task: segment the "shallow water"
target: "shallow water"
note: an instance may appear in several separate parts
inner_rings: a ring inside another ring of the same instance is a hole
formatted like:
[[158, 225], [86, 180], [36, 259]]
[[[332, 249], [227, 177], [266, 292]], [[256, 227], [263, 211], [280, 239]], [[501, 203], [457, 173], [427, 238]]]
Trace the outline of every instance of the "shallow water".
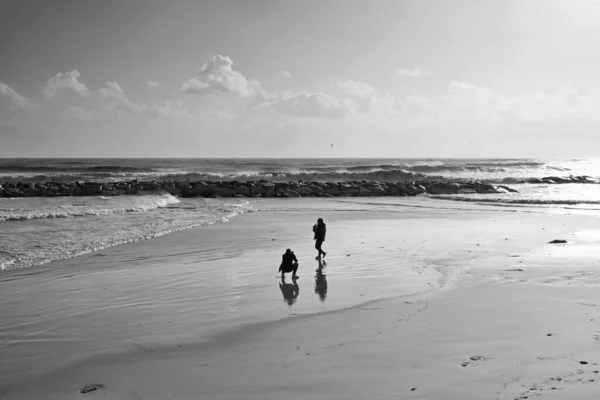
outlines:
[[179, 199], [166, 194], [150, 196], [84, 197], [34, 198], [0, 198], [0, 270], [28, 267], [42, 265], [52, 261], [68, 258], [131, 242], [153, 238], [177, 231], [226, 221], [241, 213], [254, 211], [249, 200]]

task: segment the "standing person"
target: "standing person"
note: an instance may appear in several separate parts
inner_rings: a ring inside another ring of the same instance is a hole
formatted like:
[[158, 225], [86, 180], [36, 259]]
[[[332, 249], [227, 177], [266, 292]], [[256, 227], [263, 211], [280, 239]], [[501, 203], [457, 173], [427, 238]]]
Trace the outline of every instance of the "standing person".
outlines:
[[297, 279], [298, 277], [296, 274], [299, 264], [297, 259], [294, 253], [288, 248], [282, 257], [282, 262], [278, 270], [281, 272], [281, 278], [284, 279], [284, 273], [293, 272], [292, 279]]
[[313, 227], [314, 237], [315, 243], [315, 247], [318, 251], [318, 256], [315, 258], [320, 260], [321, 256], [325, 257], [327, 253], [321, 249], [322, 244], [325, 240], [326, 234], [326, 226], [322, 218], [319, 218], [317, 222]]

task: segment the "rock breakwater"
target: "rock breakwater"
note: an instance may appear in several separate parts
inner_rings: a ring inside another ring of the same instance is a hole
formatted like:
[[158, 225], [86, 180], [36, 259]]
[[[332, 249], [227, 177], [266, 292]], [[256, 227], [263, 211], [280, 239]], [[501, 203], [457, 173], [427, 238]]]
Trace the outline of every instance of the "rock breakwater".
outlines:
[[131, 181], [104, 183], [96, 182], [84, 182], [62, 183], [57, 182], [35, 183], [6, 183], [0, 185], [0, 197], [49, 197], [72, 196], [104, 196], [143, 195], [165, 193], [180, 197], [333, 197], [396, 196], [414, 196], [422, 193], [435, 194], [505, 193], [518, 191], [505, 185], [494, 185], [482, 182], [415, 181], [395, 182], [363, 181], [331, 182], [285, 182], [251, 181], [244, 182], [232, 181], [203, 181], [195, 182], [155, 181], [141, 182]]

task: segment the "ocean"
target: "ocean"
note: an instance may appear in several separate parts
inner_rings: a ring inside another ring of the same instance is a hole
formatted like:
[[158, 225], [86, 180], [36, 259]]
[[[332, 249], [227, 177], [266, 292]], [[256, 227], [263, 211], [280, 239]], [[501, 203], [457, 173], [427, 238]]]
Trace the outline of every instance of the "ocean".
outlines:
[[[470, 203], [479, 206], [507, 207], [521, 211], [600, 214], [600, 184], [536, 184], [514, 183], [529, 178], [581, 176], [600, 177], [600, 159], [541, 160], [537, 159], [0, 159], [0, 183], [29, 182], [63, 182], [86, 181], [102, 182], [132, 180], [146, 181], [151, 180], [195, 181], [202, 180], [268, 180], [273, 181], [312, 180], [319, 181], [378, 180], [391, 181], [441, 179], [475, 180], [508, 184], [520, 193], [419, 196], [421, 204], [430, 205], [434, 202], [452, 202], [456, 205]], [[260, 211], [260, 199], [229, 199], [177, 198], [167, 194], [145, 196], [28, 198], [0, 198], [0, 270], [40, 266], [55, 260], [64, 259], [135, 241], [144, 240], [195, 227], [224, 222], [242, 213]], [[389, 207], [402, 198], [387, 198], [377, 201], [371, 198], [368, 202], [359, 202], [361, 207]], [[306, 199], [317, 211], [321, 202], [335, 202], [343, 210], [350, 209], [347, 199]], [[282, 198], [281, 208], [287, 203]]]

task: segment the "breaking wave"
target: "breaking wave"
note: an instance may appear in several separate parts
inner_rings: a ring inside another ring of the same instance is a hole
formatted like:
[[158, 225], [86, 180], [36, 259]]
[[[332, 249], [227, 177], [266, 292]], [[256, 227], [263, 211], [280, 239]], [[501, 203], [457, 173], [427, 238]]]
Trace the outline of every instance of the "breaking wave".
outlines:
[[[168, 194], [167, 195], [152, 197], [134, 197], [119, 199], [121, 202], [113, 202], [109, 204], [104, 204], [100, 202], [91, 203], [83, 205], [73, 204], [63, 204], [52, 207], [47, 206], [41, 209], [29, 208], [0, 208], [0, 222], [26, 220], [43, 219], [66, 218], [89, 216], [96, 216], [129, 212], [143, 212], [180, 203], [180, 200]], [[96, 199], [102, 200], [106, 200], [105, 197], [100, 196]]]

